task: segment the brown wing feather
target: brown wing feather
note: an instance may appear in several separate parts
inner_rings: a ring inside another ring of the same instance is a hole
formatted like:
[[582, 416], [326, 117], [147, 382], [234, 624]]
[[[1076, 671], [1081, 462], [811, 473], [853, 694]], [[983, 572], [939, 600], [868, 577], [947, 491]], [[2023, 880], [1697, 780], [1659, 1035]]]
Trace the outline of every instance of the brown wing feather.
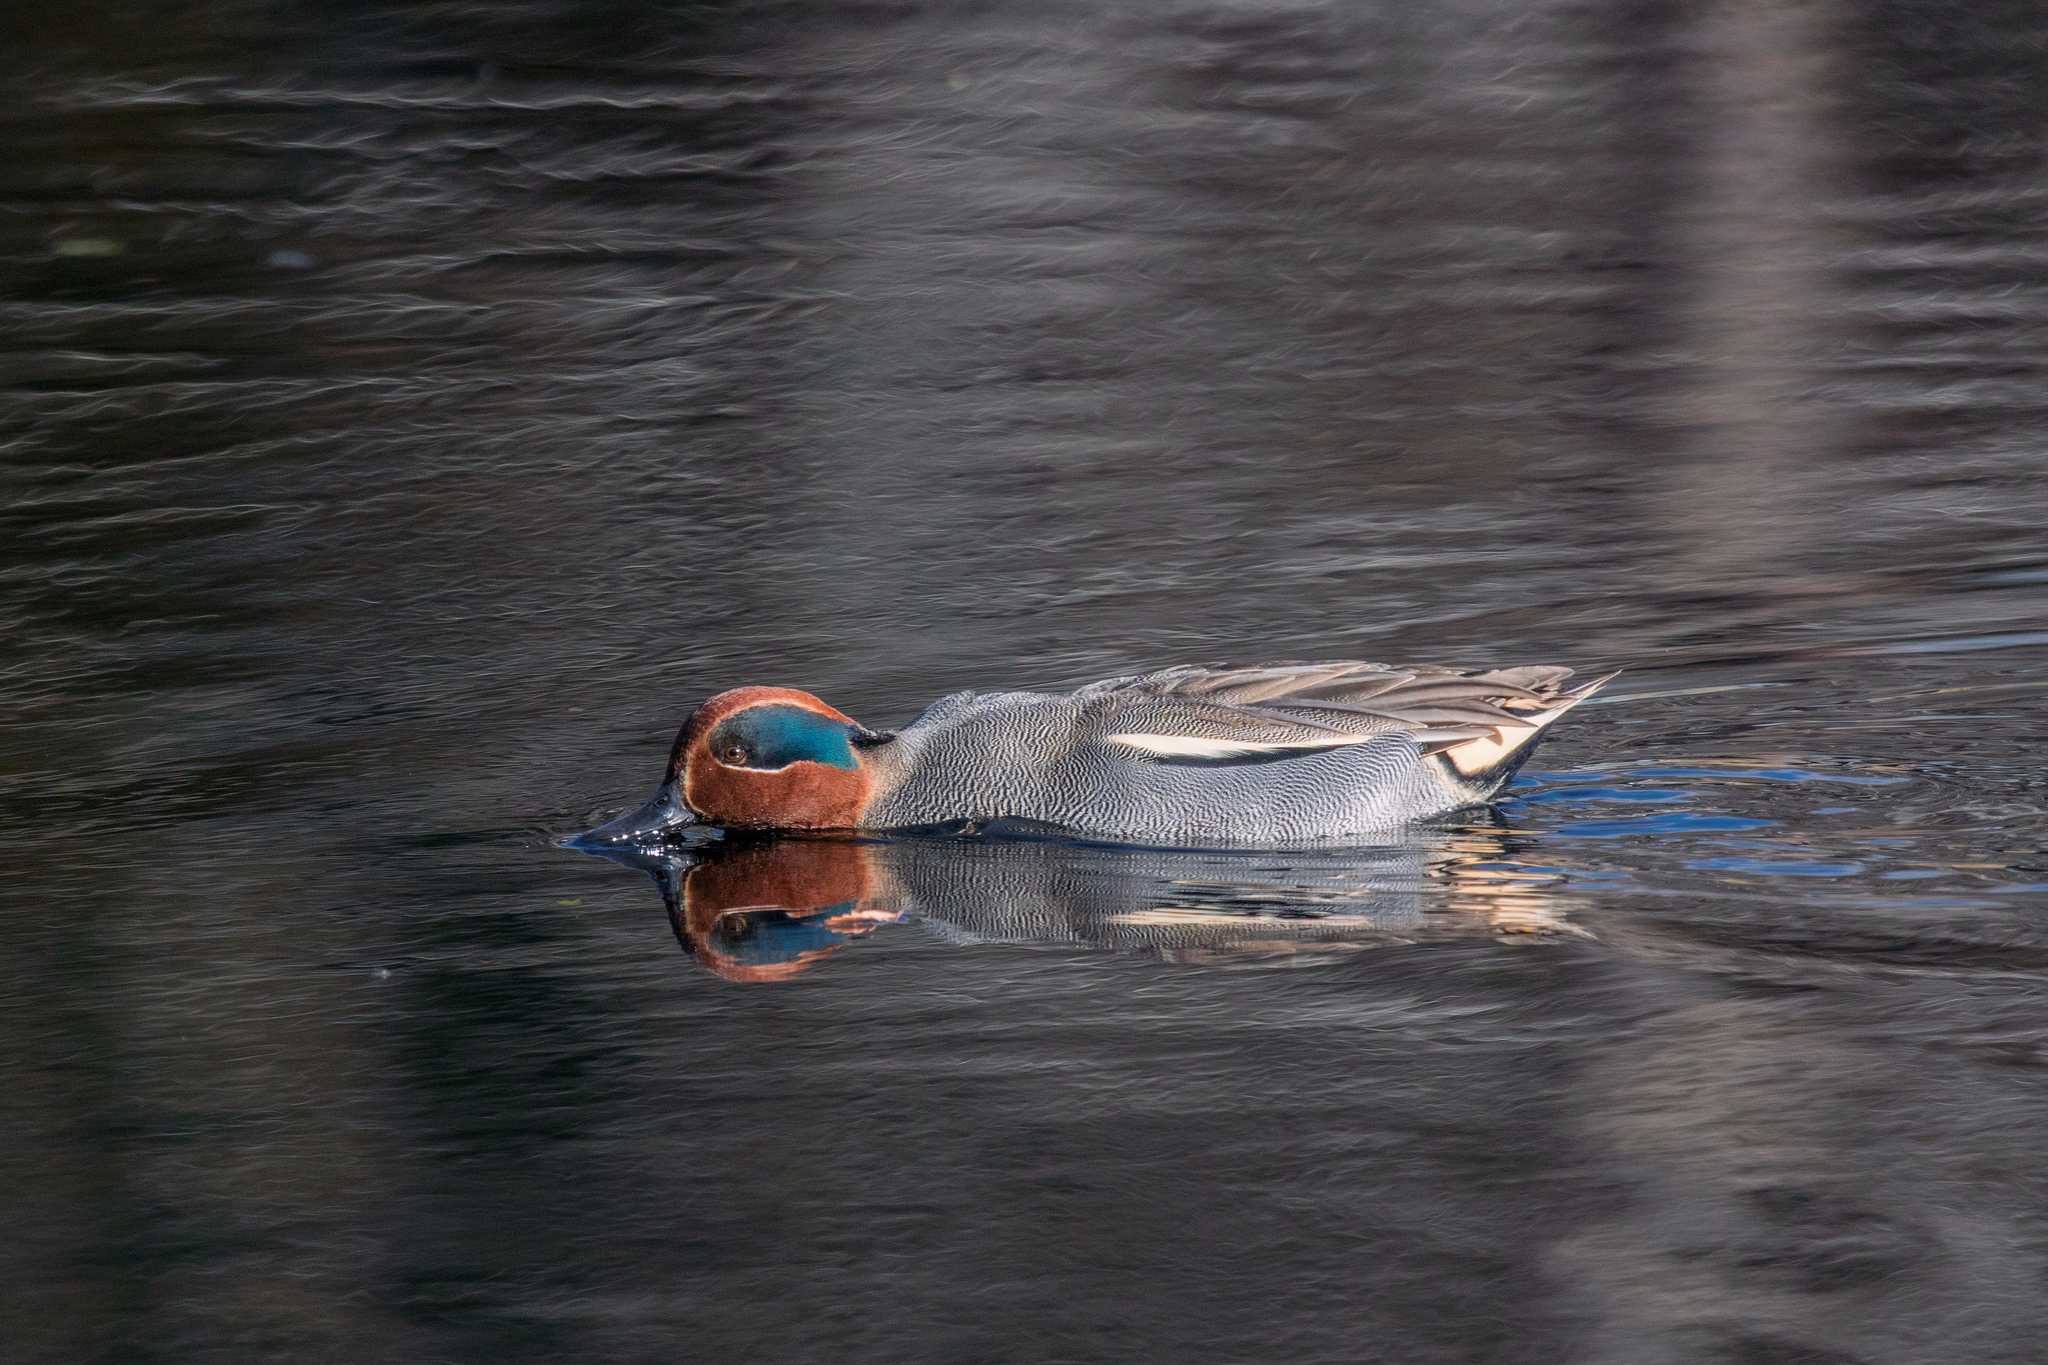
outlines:
[[1159, 734], [1172, 734], [1180, 724], [1200, 734], [1236, 733], [1253, 743], [1308, 742], [1339, 734], [1362, 740], [1384, 734], [1409, 734], [1429, 753], [1445, 752], [1478, 740], [1511, 750], [1556, 713], [1589, 695], [1605, 678], [1567, 694], [1560, 685], [1573, 671], [1559, 666], [1530, 665], [1493, 669], [1459, 670], [1438, 666], [1394, 667], [1359, 661], [1325, 661], [1240, 667], [1184, 666], [1108, 680], [1080, 690], [1083, 695], [1110, 695], [1161, 703], [1149, 711]]

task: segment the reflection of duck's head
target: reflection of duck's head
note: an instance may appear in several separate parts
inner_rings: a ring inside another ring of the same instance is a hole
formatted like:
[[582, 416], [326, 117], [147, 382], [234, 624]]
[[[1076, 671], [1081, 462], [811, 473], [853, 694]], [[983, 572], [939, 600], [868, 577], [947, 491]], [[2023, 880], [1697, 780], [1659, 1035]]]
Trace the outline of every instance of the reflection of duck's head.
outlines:
[[797, 976], [857, 937], [900, 916], [877, 900], [879, 881], [870, 846], [838, 839], [732, 843], [708, 848], [694, 865], [670, 864], [664, 880], [672, 925], [682, 946], [708, 970], [730, 981], [760, 982]]

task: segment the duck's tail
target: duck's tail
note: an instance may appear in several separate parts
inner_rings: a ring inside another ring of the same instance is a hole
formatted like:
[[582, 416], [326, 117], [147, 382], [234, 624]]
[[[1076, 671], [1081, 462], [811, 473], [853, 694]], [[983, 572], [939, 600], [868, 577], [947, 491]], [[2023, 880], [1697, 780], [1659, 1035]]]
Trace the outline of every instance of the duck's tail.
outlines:
[[1432, 745], [1424, 752], [1440, 758], [1459, 780], [1474, 787], [1497, 789], [1530, 757], [1548, 727], [1619, 675], [1619, 669], [1566, 691], [1559, 686], [1570, 674], [1570, 669], [1542, 669], [1555, 676], [1525, 681], [1537, 698], [1508, 698], [1496, 703], [1503, 708], [1525, 714], [1527, 726], [1502, 726], [1483, 736]]

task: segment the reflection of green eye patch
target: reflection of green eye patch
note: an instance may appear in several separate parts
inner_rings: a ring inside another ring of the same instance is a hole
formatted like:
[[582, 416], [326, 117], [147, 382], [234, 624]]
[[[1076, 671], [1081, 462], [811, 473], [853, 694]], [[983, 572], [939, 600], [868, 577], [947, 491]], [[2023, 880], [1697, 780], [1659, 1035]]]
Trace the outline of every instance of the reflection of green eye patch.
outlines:
[[750, 708], [727, 719], [714, 730], [710, 740], [710, 753], [721, 758], [736, 745], [749, 751], [741, 766], [757, 769], [780, 769], [802, 760], [853, 770], [860, 766], [851, 746], [849, 729], [842, 723], [797, 706], [763, 705]]
[[850, 901], [801, 917], [782, 910], [767, 910], [720, 917], [716, 942], [720, 953], [747, 966], [764, 966], [798, 961], [804, 954], [830, 949], [850, 941], [851, 937], [829, 928], [825, 921], [838, 914], [853, 910], [858, 902]]

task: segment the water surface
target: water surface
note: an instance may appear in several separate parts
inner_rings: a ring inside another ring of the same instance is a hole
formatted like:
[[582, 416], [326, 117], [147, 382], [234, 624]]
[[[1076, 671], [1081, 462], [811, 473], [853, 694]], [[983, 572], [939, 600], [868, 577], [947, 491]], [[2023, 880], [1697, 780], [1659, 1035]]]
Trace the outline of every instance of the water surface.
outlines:
[[[0, 1329], [12, 1360], [2024, 1361], [2048, 1334], [2048, 1070], [2048, 508], [2041, 170], [2048, 33], [2037, 5], [1327, 5], [598, 7], [555, 0], [510, 8], [210, 5], [183, 18], [60, 10], [17, 18], [0, 101], [0, 623], [6, 1176], [16, 1210]], [[687, 706], [742, 681], [801, 685], [879, 727], [956, 688], [1073, 683], [1181, 660], [1341, 657], [1631, 670], [1557, 732], [1499, 807], [1346, 854], [1126, 853], [1054, 842], [714, 848], [641, 869], [564, 851], [555, 840], [644, 798]]]

